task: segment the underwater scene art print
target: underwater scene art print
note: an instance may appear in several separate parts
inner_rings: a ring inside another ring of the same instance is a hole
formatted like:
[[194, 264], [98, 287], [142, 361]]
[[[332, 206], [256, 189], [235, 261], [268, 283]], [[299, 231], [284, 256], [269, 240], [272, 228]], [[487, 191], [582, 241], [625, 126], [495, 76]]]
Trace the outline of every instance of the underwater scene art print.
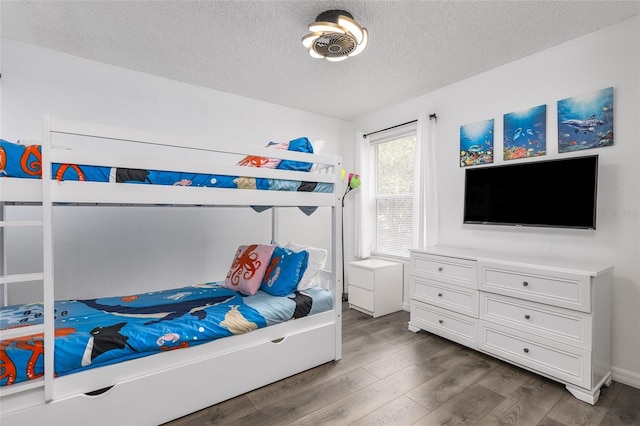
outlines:
[[558, 119], [558, 152], [562, 153], [614, 145], [613, 122], [613, 86], [601, 90], [557, 101]]
[[503, 156], [504, 160], [542, 156], [546, 154], [546, 105], [541, 105], [520, 111], [509, 113], [504, 115], [504, 135]]
[[494, 119], [490, 119], [479, 122], [460, 126], [460, 167], [493, 163], [493, 143]]

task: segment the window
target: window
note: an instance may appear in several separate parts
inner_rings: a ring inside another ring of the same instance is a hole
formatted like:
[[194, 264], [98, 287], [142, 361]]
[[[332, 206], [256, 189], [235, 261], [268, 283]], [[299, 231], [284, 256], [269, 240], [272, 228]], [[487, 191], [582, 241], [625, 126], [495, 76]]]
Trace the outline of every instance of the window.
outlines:
[[416, 130], [414, 126], [403, 127], [402, 131], [380, 136], [372, 139], [371, 162], [375, 185], [372, 196], [373, 212], [374, 235], [372, 251], [375, 254], [408, 257], [412, 241], [412, 220], [414, 177], [414, 166], [416, 150]]

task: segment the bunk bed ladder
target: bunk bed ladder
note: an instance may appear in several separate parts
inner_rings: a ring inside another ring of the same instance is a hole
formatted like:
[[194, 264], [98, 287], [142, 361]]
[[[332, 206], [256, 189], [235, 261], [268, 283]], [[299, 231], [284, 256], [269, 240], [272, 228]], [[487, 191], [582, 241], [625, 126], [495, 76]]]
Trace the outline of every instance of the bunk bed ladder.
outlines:
[[8, 275], [7, 237], [5, 230], [11, 227], [21, 227], [42, 226], [42, 221], [35, 220], [31, 221], [26, 221], [6, 220], [6, 202], [0, 202], [0, 246], [2, 261], [0, 265], [0, 283], [2, 290], [2, 299], [0, 306], [7, 306], [9, 303], [9, 284], [14, 283], [20, 283], [38, 281], [43, 280], [43, 274], [40, 272], [16, 274]]
[[[42, 221], [36, 220], [7, 220], [7, 204], [4, 200], [4, 198], [0, 198], [0, 217], [0, 248], [1, 252], [0, 273], [0, 283], [2, 294], [2, 299], [0, 302], [0, 306], [8, 306], [10, 302], [9, 297], [9, 286], [39, 281], [43, 286], [43, 272], [37, 272], [14, 274], [9, 274], [7, 249], [8, 241], [6, 231], [7, 228], [20, 228], [38, 226], [42, 226]], [[43, 333], [44, 328], [41, 324], [28, 327], [19, 327], [2, 331], [2, 340], [9, 340], [23, 338], [30, 335]], [[8, 395], [21, 392], [30, 389], [43, 386], [43, 381], [35, 379], [25, 383], [14, 384], [10, 386], [0, 388], [0, 396], [4, 397]]]

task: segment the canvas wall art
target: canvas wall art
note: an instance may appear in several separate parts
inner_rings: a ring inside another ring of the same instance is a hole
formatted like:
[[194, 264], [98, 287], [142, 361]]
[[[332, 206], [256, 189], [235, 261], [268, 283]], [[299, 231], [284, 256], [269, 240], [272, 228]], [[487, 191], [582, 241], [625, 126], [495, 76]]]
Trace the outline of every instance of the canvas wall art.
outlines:
[[508, 160], [546, 155], [546, 105], [541, 105], [520, 111], [509, 113], [504, 115], [504, 135], [503, 156], [504, 160]]
[[563, 153], [613, 145], [614, 141], [613, 124], [613, 87], [557, 101], [558, 119], [558, 152]]
[[493, 163], [493, 143], [494, 119], [490, 119], [479, 122], [460, 126], [460, 167], [463, 167], [476, 165]]

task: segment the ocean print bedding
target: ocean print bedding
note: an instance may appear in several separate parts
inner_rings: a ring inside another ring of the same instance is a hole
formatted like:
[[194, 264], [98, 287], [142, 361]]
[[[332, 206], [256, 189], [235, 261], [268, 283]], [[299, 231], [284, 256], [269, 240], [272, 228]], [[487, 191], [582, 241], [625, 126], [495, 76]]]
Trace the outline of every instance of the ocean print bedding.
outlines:
[[[252, 296], [246, 297], [217, 283], [208, 283], [169, 290], [127, 296], [85, 300], [55, 301], [55, 375], [61, 376], [88, 369], [151, 355], [158, 352], [190, 347], [228, 336], [245, 333], [274, 324], [330, 310], [332, 306], [331, 292], [318, 286], [281, 297], [272, 296], [262, 291]], [[37, 378], [43, 375], [44, 353], [42, 333], [29, 336], [0, 341], [0, 387]], [[8, 306], [0, 309], [0, 331], [43, 323], [43, 305], [39, 303]]]
[[[58, 180], [129, 183], [163, 185], [209, 187], [243, 189], [314, 192], [332, 193], [333, 185], [329, 183], [323, 183], [221, 175], [120, 168], [67, 164], [52, 164], [52, 178]], [[0, 139], [0, 177], [29, 178], [41, 178], [41, 154], [39, 145], [22, 145]], [[252, 156], [248, 156], [237, 164], [243, 166], [277, 168], [285, 170], [308, 171], [313, 167], [311, 163], [288, 160], [278, 160]], [[302, 137], [283, 144], [274, 144], [274, 149], [285, 149], [301, 152], [313, 153], [313, 148], [307, 138]]]

